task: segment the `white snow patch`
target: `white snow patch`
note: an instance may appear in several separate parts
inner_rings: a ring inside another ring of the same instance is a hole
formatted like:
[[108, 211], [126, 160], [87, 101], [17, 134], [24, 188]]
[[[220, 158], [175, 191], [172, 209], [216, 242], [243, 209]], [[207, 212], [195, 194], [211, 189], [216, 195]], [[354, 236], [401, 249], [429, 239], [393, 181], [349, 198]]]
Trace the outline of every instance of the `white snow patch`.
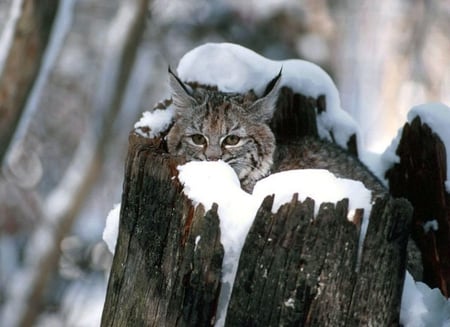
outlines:
[[289, 308], [294, 309], [295, 309], [295, 299], [291, 298], [290, 298], [284, 302], [284, 305]]
[[315, 214], [317, 215], [320, 203], [327, 202], [335, 203], [345, 198], [349, 198], [349, 211], [358, 208], [364, 208], [367, 216], [370, 211], [371, 192], [359, 181], [334, 177], [336, 176], [327, 170], [319, 169], [297, 169], [273, 174], [259, 181], [255, 186], [252, 194], [262, 199], [269, 194], [275, 194], [274, 203], [272, 210], [273, 214], [277, 212], [280, 206], [292, 200], [293, 193], [299, 193], [299, 201], [304, 201], [308, 196], [316, 201], [315, 209]]
[[436, 231], [439, 229], [439, 225], [437, 220], [432, 220], [425, 222], [423, 225], [423, 229], [425, 233], [427, 233], [431, 230]]
[[196, 251], [199, 241], [200, 243], [201, 237], [202, 236], [196, 236], [195, 241], [194, 251]]
[[[143, 113], [141, 118], [134, 126], [138, 134], [144, 137], [151, 138], [158, 137], [162, 132], [166, 131], [173, 120], [174, 114], [174, 109], [172, 105], [165, 109], [157, 109], [153, 111], [147, 111]], [[149, 131], [145, 131], [146, 128]]]
[[272, 212], [276, 212], [284, 203], [290, 202], [294, 193], [298, 193], [300, 201], [309, 196], [315, 200], [316, 214], [321, 202], [335, 202], [345, 198], [349, 198], [349, 209], [364, 208], [364, 222], [362, 229], [366, 228], [371, 208], [370, 204], [371, 194], [361, 182], [337, 178], [327, 170], [295, 170], [275, 174], [261, 180], [256, 185], [252, 196], [242, 190], [235, 172], [230, 166], [222, 161], [194, 161], [178, 167], [180, 181], [184, 186], [184, 193], [192, 200], [195, 205], [202, 203], [208, 211], [214, 202], [218, 204], [218, 214], [220, 219], [221, 241], [225, 251], [222, 272], [222, 289], [219, 300], [218, 315], [216, 326], [222, 326], [225, 320], [225, 316], [235, 277], [239, 258], [246, 236], [252, 224], [260, 204], [267, 195], [275, 194]]
[[107, 246], [109, 251], [113, 254], [115, 253], [115, 249], [118, 236], [119, 225], [120, 217], [121, 204], [117, 203], [109, 213], [106, 218], [106, 222], [102, 237]]
[[[186, 82], [196, 82], [206, 85], [213, 85], [223, 92], [234, 92], [243, 93], [253, 90], [261, 97], [268, 82], [274, 78], [282, 68], [282, 75], [279, 87], [285, 86], [290, 88], [294, 91], [315, 98], [324, 95], [326, 100], [326, 111], [318, 114], [317, 119], [318, 131], [321, 138], [334, 141], [342, 147], [346, 149], [349, 138], [354, 134], [359, 135], [359, 131], [355, 122], [348, 113], [342, 110], [338, 91], [330, 76], [320, 67], [310, 62], [297, 59], [278, 61], [270, 60], [258, 54], [251, 50], [236, 44], [228, 43], [207, 43], [188, 52], [181, 58], [177, 70], [179, 77]], [[143, 117], [135, 126], [139, 134], [145, 137], [153, 137], [157, 136], [168, 127], [173, 120], [174, 110], [171, 106], [165, 110], [156, 110], [152, 112], [144, 112]], [[141, 128], [148, 127], [150, 132], [146, 133]], [[357, 137], [358, 142], [361, 137]]]
[[[359, 158], [367, 167], [379, 180], [386, 187], [388, 187], [388, 183], [385, 177], [385, 173], [387, 168], [386, 159], [379, 153], [372, 152], [365, 149], [361, 149], [359, 153]], [[389, 159], [389, 163], [391, 164], [394, 162], [399, 162], [399, 156], [394, 157]]]
[[218, 204], [218, 214], [220, 218], [221, 242], [224, 248], [224, 255], [222, 267], [222, 278], [221, 276], [222, 287], [218, 307], [218, 318], [216, 322], [216, 326], [222, 326], [225, 321], [225, 315], [227, 308], [237, 269], [237, 265], [242, 247], [246, 236], [255, 216], [258, 204], [252, 196], [241, 189], [239, 180], [234, 171], [230, 166], [222, 161], [193, 161], [178, 167], [180, 182], [184, 184], [184, 193], [193, 201], [195, 205], [202, 203], [208, 211], [214, 202]]
[[279, 86], [290, 87], [293, 91], [316, 98], [321, 95], [325, 95], [326, 101], [326, 111], [317, 116], [319, 134], [322, 138], [330, 140], [334, 138], [339, 145], [346, 148], [349, 137], [353, 134], [359, 134], [357, 126], [353, 119], [341, 107], [339, 94], [335, 85], [330, 77], [322, 68], [308, 61], [294, 59], [279, 61], [270, 60], [240, 45], [229, 43], [207, 43], [192, 50], [183, 56], [179, 63], [177, 70], [180, 78], [187, 82], [197, 82], [208, 85], [214, 85], [224, 92], [235, 92], [244, 93], [252, 89], [259, 95], [262, 95], [268, 82], [274, 78], [282, 67], [282, 78]]
[[400, 322], [403, 326], [408, 327], [446, 326], [450, 327], [450, 301], [443, 296], [439, 289], [431, 289], [425, 284], [421, 282], [415, 282], [409, 272], [407, 272], [405, 278], [401, 304], [400, 318]]

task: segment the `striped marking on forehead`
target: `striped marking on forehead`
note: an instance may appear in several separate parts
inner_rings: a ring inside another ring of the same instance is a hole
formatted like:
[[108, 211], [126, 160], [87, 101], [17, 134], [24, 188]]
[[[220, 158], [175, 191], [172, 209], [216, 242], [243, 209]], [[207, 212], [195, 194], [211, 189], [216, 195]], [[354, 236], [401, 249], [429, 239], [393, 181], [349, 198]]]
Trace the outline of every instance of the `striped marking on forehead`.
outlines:
[[203, 132], [223, 134], [230, 132], [229, 131], [235, 123], [231, 122], [229, 113], [233, 108], [232, 104], [228, 102], [222, 102], [216, 105], [212, 102], [207, 102], [204, 106], [204, 111], [203, 115], [200, 119], [200, 127]]

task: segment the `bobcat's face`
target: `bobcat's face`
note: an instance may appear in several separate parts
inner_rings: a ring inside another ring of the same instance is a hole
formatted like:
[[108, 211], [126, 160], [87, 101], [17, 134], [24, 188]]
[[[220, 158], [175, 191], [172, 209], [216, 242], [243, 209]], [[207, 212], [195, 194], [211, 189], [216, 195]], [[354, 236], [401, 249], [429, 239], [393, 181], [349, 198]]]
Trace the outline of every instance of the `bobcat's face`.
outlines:
[[277, 92], [273, 90], [266, 96], [258, 100], [252, 92], [245, 95], [225, 93], [204, 88], [190, 89], [171, 73], [171, 83], [174, 103], [177, 113], [175, 122], [167, 137], [167, 141], [169, 152], [176, 155], [184, 155], [187, 160], [222, 160], [228, 163], [236, 172], [244, 189], [250, 191], [256, 181], [268, 174], [273, 161], [273, 155], [275, 148], [275, 138], [267, 123], [274, 111]]

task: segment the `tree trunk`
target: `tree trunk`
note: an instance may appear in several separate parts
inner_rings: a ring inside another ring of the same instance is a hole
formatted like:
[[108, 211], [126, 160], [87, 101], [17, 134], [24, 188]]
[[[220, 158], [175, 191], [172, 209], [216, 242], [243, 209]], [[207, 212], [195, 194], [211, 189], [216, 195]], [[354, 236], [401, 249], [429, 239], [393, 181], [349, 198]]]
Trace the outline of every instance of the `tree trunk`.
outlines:
[[[400, 304], [405, 268], [406, 246], [411, 209], [407, 201], [388, 198], [378, 199], [372, 210], [371, 218], [362, 256], [358, 266], [358, 242], [359, 226], [347, 221], [348, 201], [344, 200], [336, 204], [323, 204], [315, 220], [312, 200], [298, 201], [295, 197], [275, 214], [271, 213], [272, 197], [267, 197], [261, 206], [243, 248], [225, 326], [318, 326], [398, 325]], [[163, 138], [149, 140], [132, 134], [127, 160], [118, 239], [102, 319], [102, 326], [124, 326], [135, 325], [158, 326], [206, 326], [214, 324], [219, 293], [223, 251], [220, 241], [220, 231], [216, 206], [205, 214], [201, 206], [194, 208], [191, 203], [182, 193], [182, 188], [176, 178], [176, 168], [182, 161], [166, 153]]]
[[220, 288], [220, 278], [223, 255], [223, 248], [220, 242], [219, 220], [216, 207], [205, 214], [203, 207], [199, 206], [195, 209], [190, 202], [181, 192], [181, 185], [172, 178], [180, 161], [167, 155], [159, 143], [146, 143], [144, 139], [132, 134], [130, 141], [121, 211], [120, 234], [118, 240], [109, 282], [109, 289], [105, 304], [101, 326], [208, 326], [213, 321]]
[[[405, 124], [399, 145], [396, 153], [400, 158], [400, 162], [392, 167], [386, 174], [389, 181], [391, 195], [398, 197], [405, 197], [412, 203], [414, 210], [412, 221], [412, 237], [416, 242], [422, 254], [423, 270], [423, 281], [431, 287], [438, 287], [446, 297], [449, 297], [450, 274], [450, 196], [446, 190], [445, 183], [447, 179], [446, 164], [446, 150], [444, 145], [437, 135], [417, 117], [409, 124]], [[436, 228], [425, 228], [425, 223], [436, 220]]]
[[18, 19], [14, 28], [12, 38], [7, 56], [0, 71], [0, 163], [2, 162], [14, 132], [19, 121], [30, 90], [38, 73], [42, 57], [45, 50], [59, 2], [58, 0], [26, 0], [22, 3], [20, 16]]

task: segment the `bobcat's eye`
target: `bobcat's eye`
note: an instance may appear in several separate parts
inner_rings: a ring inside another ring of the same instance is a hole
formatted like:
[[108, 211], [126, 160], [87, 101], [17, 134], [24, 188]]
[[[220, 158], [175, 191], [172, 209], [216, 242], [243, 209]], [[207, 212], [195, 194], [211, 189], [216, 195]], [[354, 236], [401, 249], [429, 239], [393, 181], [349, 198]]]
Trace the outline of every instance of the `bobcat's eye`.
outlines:
[[240, 137], [236, 135], [228, 135], [223, 141], [223, 145], [228, 146], [233, 146], [238, 144], [240, 140]]
[[199, 134], [195, 134], [190, 137], [195, 145], [205, 145], [207, 143], [206, 139], [203, 135]]

